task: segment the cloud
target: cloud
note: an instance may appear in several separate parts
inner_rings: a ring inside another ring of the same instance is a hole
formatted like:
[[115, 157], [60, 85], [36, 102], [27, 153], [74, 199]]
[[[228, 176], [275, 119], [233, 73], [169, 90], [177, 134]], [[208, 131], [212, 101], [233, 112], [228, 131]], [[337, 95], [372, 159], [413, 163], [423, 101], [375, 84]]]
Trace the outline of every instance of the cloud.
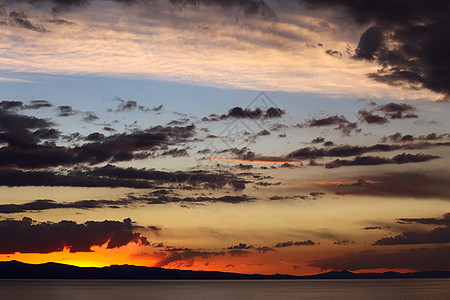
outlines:
[[248, 257], [250, 254], [250, 252], [246, 250], [234, 249], [233, 250], [229, 250], [228, 252], [231, 256], [232, 257]]
[[379, 226], [368, 226], [363, 228], [365, 230], [380, 230], [383, 228]]
[[4, 100], [0, 102], [0, 109], [3, 110], [7, 110], [22, 109], [24, 105], [22, 101], [16, 101]]
[[316, 245], [316, 243], [310, 240], [306, 240], [304, 241], [300, 241], [292, 242], [294, 241], [281, 242], [277, 243], [274, 247], [275, 248], [282, 248], [294, 246], [312, 246]]
[[9, 25], [24, 28], [32, 31], [41, 32], [46, 32], [47, 30], [41, 25], [36, 25], [31, 23], [28, 19], [27, 15], [23, 12], [11, 11], [9, 14]]
[[163, 105], [158, 106], [153, 108], [148, 108], [142, 105], [140, 105], [134, 100], [124, 100], [118, 97], [116, 97], [111, 100], [117, 101], [120, 103], [119, 104], [117, 108], [113, 110], [113, 109], [108, 108], [107, 111], [110, 112], [129, 112], [137, 110], [144, 112], [148, 112], [153, 111], [157, 112], [162, 110], [163, 109]]
[[380, 125], [388, 123], [389, 121], [386, 117], [377, 115], [371, 112], [363, 109], [358, 112], [358, 113], [360, 120], [369, 124], [380, 124]]
[[426, 162], [434, 159], [441, 158], [437, 156], [422, 154], [411, 154], [403, 153], [390, 158], [386, 158], [375, 156], [358, 156], [352, 160], [344, 160], [338, 159], [331, 162], [325, 164], [325, 168], [336, 168], [342, 166], [364, 166], [373, 165], [394, 164], [417, 163], [422, 162]]
[[[273, 12], [266, 2], [261, 0], [231, 0], [227, 1], [211, 0], [191, 0], [187, 1], [183, 0], [166, 0], [175, 7], [194, 6], [192, 7], [205, 6], [215, 6], [220, 8], [229, 10], [235, 8], [241, 10], [248, 15], [258, 14], [268, 16], [273, 16]], [[95, 0], [37, 0], [30, 3], [37, 5], [44, 3], [48, 3], [53, 5], [52, 9], [53, 13], [59, 13], [63, 11], [69, 10], [75, 7], [87, 6]], [[109, 0], [116, 2], [125, 4], [129, 6], [134, 5], [150, 6], [151, 7], [155, 5], [152, 1], [139, 1], [133, 0], [129, 1], [119, 0]], [[20, 0], [23, 2], [26, 0]]]
[[450, 79], [449, 57], [448, 56], [450, 41], [448, 17], [450, 13], [450, 5], [444, 0], [430, 2], [425, 0], [412, 1], [399, 1], [392, 5], [383, 5], [376, 1], [362, 2], [355, 0], [348, 1], [312, 0], [299, 0], [310, 8], [344, 7], [346, 14], [350, 15], [355, 23], [365, 25], [371, 25], [361, 36], [356, 50], [355, 59], [375, 61], [383, 67], [378, 72], [369, 74], [370, 77], [378, 81], [392, 85], [413, 88], [426, 88], [439, 93], [450, 94], [450, 89], [447, 83]]
[[301, 148], [292, 152], [287, 155], [287, 158], [292, 159], [311, 159], [329, 157], [341, 157], [358, 156], [370, 152], [388, 152], [402, 150], [415, 150], [428, 149], [433, 147], [450, 146], [450, 143], [446, 142], [431, 143], [427, 142], [421, 142], [423, 143], [407, 144], [377, 144], [369, 146], [361, 146], [343, 145], [332, 147], [323, 148], [307, 147]]
[[436, 228], [429, 232], [415, 232], [411, 231], [403, 233], [394, 237], [384, 237], [376, 241], [373, 245], [398, 245], [421, 244], [446, 243], [450, 243], [450, 227], [440, 227]]
[[179, 197], [171, 195], [162, 195], [156, 196], [151, 193], [146, 195], [140, 195], [136, 196], [133, 194], [128, 194], [127, 200], [133, 203], [133, 202], [149, 204], [149, 205], [156, 204], [180, 203], [187, 204], [215, 203], [223, 203], [236, 204], [241, 203], [252, 202], [256, 200], [256, 198], [247, 195], [233, 196], [228, 195], [220, 197], [208, 197], [204, 196], [196, 197]]
[[437, 270], [450, 271], [450, 258], [448, 254], [450, 251], [450, 247], [442, 247], [432, 249], [424, 248], [412, 249], [391, 253], [384, 254], [373, 250], [369, 250], [356, 253], [351, 253], [333, 257], [319, 259], [309, 262], [309, 266], [320, 268], [322, 270], [349, 270], [351, 271], [365, 269], [377, 269], [381, 268], [388, 269], [411, 269], [417, 271], [428, 271]]
[[310, 142], [314, 144], [317, 143], [321, 143], [325, 142], [325, 139], [322, 137], [318, 137], [316, 138], [315, 138]]
[[73, 109], [71, 106], [67, 105], [62, 105], [64, 106], [58, 106], [57, 109], [59, 118], [60, 117], [65, 117], [72, 116], [78, 113], [78, 111]]
[[441, 225], [443, 225], [450, 226], [450, 213], [445, 213], [442, 218], [399, 218], [398, 224], [404, 224], [411, 223], [422, 224]]
[[341, 51], [329, 49], [328, 49], [324, 52], [327, 54], [334, 57], [341, 58], [342, 58], [342, 54], [343, 55]]
[[238, 119], [265, 119], [278, 118], [282, 117], [285, 113], [285, 111], [279, 108], [275, 107], [270, 107], [266, 110], [257, 107], [253, 109], [249, 108], [234, 107], [229, 110], [227, 114], [223, 114], [219, 116], [220, 115], [214, 114], [210, 115], [207, 117], [202, 118], [202, 121], [208, 122], [215, 121], [223, 120], [231, 118]]
[[418, 173], [388, 173], [379, 175], [362, 176], [353, 183], [347, 184], [338, 184], [334, 183], [320, 186], [327, 190], [332, 191], [340, 195], [356, 195], [361, 194], [382, 197], [408, 197], [424, 199], [436, 198], [448, 200], [450, 196], [450, 179], [439, 174], [429, 175]]
[[413, 231], [404, 232], [401, 234], [394, 237], [385, 237], [378, 240], [373, 245], [397, 245], [418, 244], [441, 243], [450, 243], [450, 213], [447, 213], [442, 216], [444, 217], [439, 219], [435, 218], [400, 218], [398, 223], [403, 224], [413, 223], [420, 224], [443, 225], [447, 227], [439, 227], [432, 230], [428, 232], [421, 231], [417, 232]]
[[158, 252], [148, 253], [132, 254], [129, 256], [133, 259], [146, 259], [144, 258], [158, 259], [159, 261], [155, 263], [153, 267], [159, 267], [170, 266], [172, 265], [176, 267], [191, 267], [196, 259], [206, 259], [217, 256], [224, 256], [226, 252], [218, 252], [198, 251], [190, 249], [187, 249], [182, 251]]
[[344, 240], [340, 240], [333, 242], [334, 245], [343, 246], [345, 246], [351, 244], [357, 244], [353, 241], [351, 241], [347, 239], [342, 239]]
[[245, 14], [249, 15], [260, 14], [266, 16], [272, 16], [275, 14], [265, 1], [261, 0], [233, 0], [229, 1], [211, 0], [191, 0], [187, 1], [183, 0], [169, 0], [169, 2], [175, 5], [181, 5], [183, 6], [188, 5], [197, 6], [201, 5], [208, 6], [217, 6], [223, 9], [231, 9], [235, 7], [242, 9]]
[[80, 187], [108, 187], [112, 188], [119, 187], [142, 188], [155, 188], [154, 184], [150, 182], [139, 180], [131, 180], [127, 179], [96, 176], [80, 172], [72, 171], [65, 174], [61, 174], [51, 171], [24, 171], [16, 169], [12, 169], [8, 168], [4, 169], [0, 168], [0, 185], [12, 187], [19, 186], [57, 186]]
[[[386, 104], [380, 105], [374, 108], [369, 111], [362, 109], [358, 112], [359, 119], [363, 122], [370, 124], [385, 124], [394, 119], [402, 119], [419, 118], [416, 114], [412, 113], [417, 110], [415, 106], [409, 104], [403, 103], [395, 103], [391, 102]], [[379, 112], [383, 113], [383, 117], [374, 113]]]
[[90, 209], [110, 207], [111, 208], [116, 208], [131, 205], [131, 201], [123, 200], [82, 200], [71, 202], [66, 202], [60, 203], [53, 200], [41, 199], [43, 200], [36, 200], [31, 202], [20, 204], [0, 204], [0, 213], [7, 214], [29, 212], [40, 211], [54, 209]]
[[[7, 131], [11, 132], [16, 131], [23, 129], [30, 129], [43, 128], [50, 127], [53, 123], [45, 119], [33, 117], [15, 113], [8, 110], [2, 109], [0, 111], [0, 130]], [[3, 105], [11, 107], [11, 102]]]
[[399, 143], [417, 141], [433, 141], [444, 140], [448, 140], [450, 139], [450, 135], [449, 133], [439, 134], [433, 132], [425, 135], [415, 136], [408, 134], [403, 135], [399, 132], [397, 132], [393, 134], [388, 136], [384, 136], [381, 140], [383, 142], [392, 142]]
[[230, 250], [235, 250], [250, 249], [254, 248], [253, 245], [248, 245], [245, 243], [240, 243], [237, 245], [233, 245], [226, 248]]
[[15, 114], [8, 111], [0, 110], [0, 129], [6, 132], [0, 134], [0, 141], [7, 142], [8, 146], [0, 148], [0, 167], [38, 168], [78, 164], [82, 163], [95, 164], [104, 162], [127, 161], [149, 157], [150, 153], [146, 154], [141, 151], [154, 149], [158, 146], [179, 143], [192, 136], [195, 130], [195, 126], [175, 127], [169, 127], [157, 126], [144, 130], [112, 135], [102, 139], [100, 134], [89, 135], [87, 140], [92, 141], [72, 148], [52, 145], [38, 145], [38, 136], [49, 138], [49, 134], [56, 138], [57, 131], [53, 130], [41, 130], [31, 134], [28, 129], [36, 128], [45, 129], [53, 124], [49, 121], [33, 117]]
[[26, 109], [35, 109], [48, 108], [53, 107], [53, 104], [46, 100], [32, 100], [30, 104], [23, 107]]
[[[7, 1], [4, 6], [5, 16], [0, 21], [7, 32], [2, 47], [5, 53], [14, 53], [5, 63], [5, 69], [21, 72], [30, 72], [74, 74], [110, 74], [142, 79], [157, 79], [221, 87], [242, 88], [254, 90], [271, 90], [295, 92], [316, 92], [320, 93], [405, 98], [438, 98], [430, 92], [418, 91], [412, 92], [375, 83], [364, 75], [375, 70], [375, 62], [366, 64], [350, 59], [350, 52], [357, 47], [355, 40], [362, 28], [347, 25], [341, 15], [342, 9], [317, 14], [307, 11], [292, 1], [262, 1], [253, 0], [213, 1], [209, 0], [185, 1], [180, 0], [128, 1], [115, 0], [105, 1], [32, 1]], [[29, 30], [18, 30], [17, 26], [10, 24], [9, 13], [13, 12], [25, 11], [32, 29], [37, 29], [40, 23], [45, 24], [46, 33]], [[123, 41], [128, 47], [109, 48], [111, 37]], [[337, 59], [326, 53], [325, 49], [331, 50], [331, 54], [338, 55], [338, 51], [342, 53], [343, 59]], [[15, 36], [20, 36], [22, 48], [16, 46]], [[121, 18], [124, 22], [115, 22], [111, 16]], [[52, 52], [52, 56], [40, 55]], [[147, 57], [143, 61], [137, 57]]]
[[307, 122], [303, 125], [309, 127], [319, 127], [338, 126], [334, 129], [338, 130], [343, 131], [341, 132], [345, 135], [350, 135], [351, 131], [357, 130], [357, 124], [353, 122], [348, 121], [346, 117], [342, 115], [333, 115], [335, 116], [330, 116], [318, 119], [316, 118], [311, 119], [306, 121]]
[[123, 222], [106, 220], [101, 222], [91, 221], [81, 224], [71, 221], [61, 221], [57, 223], [48, 222], [40, 223], [35, 223], [30, 217], [25, 217], [21, 220], [4, 220], [0, 221], [0, 254], [12, 254], [16, 252], [27, 253], [47, 253], [61, 251], [65, 248], [69, 248], [71, 253], [78, 252], [92, 252], [91, 246], [100, 246], [106, 244], [108, 248], [115, 248], [127, 245], [129, 243], [135, 243], [141, 245], [149, 245], [147, 238], [134, 231], [139, 228], [132, 224], [131, 219], [124, 219]]
[[159, 183], [168, 183], [170, 182], [180, 184], [182, 183], [195, 186], [203, 184], [203, 188], [222, 188], [228, 185], [232, 187], [236, 190], [243, 190], [247, 181], [240, 178], [232, 173], [226, 172], [214, 172], [199, 170], [188, 172], [170, 172], [132, 168], [120, 168], [112, 165], [108, 165], [103, 167], [90, 169], [86, 174], [104, 177], [120, 178], [121, 179], [153, 180]]
[[88, 122], [93, 122], [99, 119], [99, 117], [93, 112], [84, 112], [85, 116], [83, 117], [83, 121]]

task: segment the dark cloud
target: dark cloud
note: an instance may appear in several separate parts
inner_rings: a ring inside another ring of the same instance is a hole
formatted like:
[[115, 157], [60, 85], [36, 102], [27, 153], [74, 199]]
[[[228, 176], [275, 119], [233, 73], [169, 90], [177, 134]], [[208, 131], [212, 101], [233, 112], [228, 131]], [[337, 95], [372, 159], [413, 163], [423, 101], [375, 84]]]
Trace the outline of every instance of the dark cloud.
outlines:
[[[127, 197], [117, 200], [81, 200], [70, 202], [57, 202], [53, 200], [43, 199], [33, 201], [21, 204], [0, 204], [0, 214], [8, 214], [30, 212], [34, 212], [57, 209], [81, 209], [85, 210], [89, 209], [108, 208], [132, 207], [157, 204], [180, 203], [182, 205], [192, 204], [197, 205], [209, 203], [226, 203], [235, 204], [255, 201], [257, 199], [245, 195], [239, 196], [207, 197], [178, 197], [172, 193], [162, 194], [158, 194], [157, 191], [142, 195], [136, 195], [133, 193], [128, 194]], [[248, 246], [244, 244], [247, 249], [253, 248], [253, 246]], [[241, 249], [239, 248], [228, 248], [231, 249]], [[240, 244], [235, 247], [243, 246]]]
[[222, 188], [227, 185], [232, 187], [236, 190], [241, 190], [245, 188], [246, 181], [229, 172], [212, 172], [200, 170], [188, 172], [168, 172], [144, 169], [128, 168], [121, 168], [111, 165], [92, 169], [86, 172], [87, 175], [93, 175], [103, 177], [109, 177], [123, 179], [148, 180], [152, 180], [158, 183], [171, 183], [191, 185], [196, 186], [200, 186], [204, 188]]
[[34, 24], [29, 21], [27, 16], [24, 12], [12, 11], [9, 14], [9, 25], [15, 26], [38, 32], [46, 32], [46, 30], [43, 26], [38, 24]]
[[162, 110], [163, 109], [163, 105], [158, 106], [153, 108], [148, 108], [144, 106], [137, 103], [137, 101], [133, 100], [125, 100], [118, 97], [113, 98], [114, 101], [118, 101], [119, 103], [118, 107], [115, 109], [107, 109], [108, 112], [129, 112], [137, 110], [144, 112], [148, 112], [153, 111], [157, 112]]
[[[48, 170], [42, 171], [25, 171], [16, 169], [6, 168], [0, 169], [0, 185], [13, 187], [14, 186], [61, 186], [84, 187], [110, 187], [153, 188], [166, 184], [170, 184], [175, 188], [185, 188], [222, 189], [222, 188], [229, 187], [237, 191], [245, 190], [245, 184], [249, 182], [241, 178], [234, 174], [227, 172], [211, 172], [202, 170], [187, 172], [169, 172], [150, 170], [152, 169], [122, 168], [111, 165], [97, 168], [86, 168], [76, 171], [52, 171]], [[212, 201], [235, 203], [254, 200], [252, 197], [242, 196], [226, 196], [221, 198], [195, 198], [184, 200], [193, 202]], [[148, 201], [162, 202], [168, 202], [170, 198], [149, 198]], [[172, 201], [179, 202], [183, 200], [172, 198]]]
[[0, 109], [5, 110], [7, 110], [12, 109], [10, 110], [17, 109], [21, 109], [25, 106], [24, 105], [22, 101], [16, 101], [4, 100], [0, 102]]
[[61, 174], [50, 171], [25, 171], [14, 169], [0, 169], [0, 185], [12, 187], [19, 186], [57, 186], [80, 187], [108, 187], [112, 188], [119, 187], [142, 188], [152, 188], [156, 187], [153, 183], [141, 180], [131, 180], [127, 179], [96, 176], [95, 175], [72, 171], [65, 174]]
[[254, 248], [260, 253], [265, 253], [271, 251], [275, 251], [274, 249], [266, 246], [262, 247], [260, 247]]
[[322, 185], [321, 187], [341, 195], [360, 194], [383, 197], [410, 197], [422, 199], [437, 198], [448, 200], [450, 196], [450, 179], [437, 174], [433, 176], [417, 173], [389, 173], [376, 176], [372, 175], [363, 177], [351, 184], [336, 184]]
[[445, 213], [442, 218], [399, 218], [398, 224], [406, 224], [411, 223], [422, 224], [439, 225], [443, 225], [450, 226], [450, 213]]
[[326, 7], [341, 7], [352, 18], [355, 23], [362, 25], [372, 25], [361, 36], [354, 58], [378, 62], [383, 67], [375, 73], [370, 73], [369, 77], [387, 84], [412, 88], [426, 88], [438, 93], [450, 95], [450, 60], [448, 54], [450, 50], [450, 24], [447, 19], [450, 14], [450, 3], [445, 0], [430, 1], [424, 0], [409, 1], [405, 0], [392, 2], [387, 0], [379, 1], [337, 0], [298, 0], [309, 8], [319, 9]]
[[48, 108], [53, 107], [53, 104], [45, 100], [32, 100], [30, 104], [29, 105], [25, 105], [24, 108], [29, 109], [35, 109]]
[[35, 223], [31, 218], [25, 217], [21, 220], [4, 220], [0, 221], [0, 254], [12, 254], [16, 252], [29, 253], [47, 253], [61, 251], [66, 247], [70, 249], [70, 252], [92, 252], [91, 247], [107, 244], [107, 248], [115, 248], [123, 246], [133, 242], [142, 245], [149, 245], [147, 238], [134, 231], [139, 228], [132, 224], [131, 219], [124, 219], [123, 222], [115, 221], [105, 221], [101, 222], [91, 221], [81, 224], [71, 221], [61, 221], [57, 223], [48, 222], [40, 223]]
[[[35, 140], [30, 139], [30, 134], [25, 129], [30, 128], [48, 127], [52, 124], [46, 120], [25, 116], [5, 113], [4, 111], [0, 111], [0, 118], [2, 115], [6, 118], [0, 119], [0, 130], [4, 129], [10, 133], [20, 128], [24, 129], [19, 134], [12, 135], [2, 134], [0, 138], [10, 144], [8, 147], [0, 148], [0, 167], [38, 168], [55, 166], [72, 165], [83, 163], [94, 164], [110, 161], [126, 161], [148, 157], [151, 154], [139, 153], [139, 151], [150, 150], [161, 145], [174, 144], [185, 140], [193, 135], [194, 130], [194, 126], [178, 127], [168, 127], [156, 126], [143, 131], [138, 131], [128, 134], [119, 134], [113, 135], [98, 141], [83, 144], [72, 148], [44, 145], [37, 145]], [[16, 139], [20, 137], [28, 138], [26, 150], [23, 146], [19, 147], [13, 147], [12, 138]], [[91, 137], [100, 137], [100, 134]]]
[[228, 253], [233, 257], [246, 257], [250, 255], [250, 252], [246, 250], [234, 249], [233, 250], [229, 250]]
[[322, 137], [318, 137], [314, 139], [310, 142], [313, 143], [321, 143], [325, 142], [325, 139]]
[[310, 192], [309, 195], [314, 199], [322, 197], [327, 193], [321, 192]]
[[96, 132], [90, 134], [84, 138], [87, 141], [99, 142], [103, 141], [105, 138], [105, 136], [103, 134]]
[[167, 252], [158, 252], [148, 253], [132, 254], [131, 257], [133, 259], [140, 259], [149, 257], [153, 260], [158, 259], [160, 260], [154, 264], [154, 267], [162, 267], [170, 265], [177, 267], [191, 267], [196, 259], [206, 259], [217, 256], [224, 256], [226, 252], [218, 252], [198, 251], [190, 249], [183, 250], [179, 250]]
[[358, 112], [359, 118], [360, 120], [369, 124], [379, 124], [381, 125], [389, 122], [389, 121], [386, 117], [377, 115], [372, 112], [363, 109]]
[[0, 102], [0, 109], [5, 110], [29, 109], [35, 109], [48, 108], [53, 107], [53, 104], [46, 100], [33, 100], [29, 103], [31, 104], [26, 105], [21, 101], [14, 101], [4, 100]]
[[[226, 1], [214, 0], [166, 0], [175, 7], [182, 8], [186, 6], [197, 7], [205, 6], [210, 7], [212, 6], [227, 10], [236, 9], [240, 10], [246, 15], [260, 15], [270, 17], [274, 16], [274, 13], [267, 3], [262, 0], [230, 0]], [[79, 7], [86, 6], [95, 0], [18, 0], [18, 2], [28, 2], [38, 7], [42, 7], [42, 4], [46, 3], [50, 4], [53, 14], [57, 14], [71, 9], [74, 7]], [[140, 0], [110, 0], [127, 6], [132, 5], [154, 5], [154, 1]]]
[[270, 132], [267, 130], [265, 129], [257, 133], [258, 136], [265, 136], [270, 135]]
[[422, 154], [411, 154], [403, 153], [390, 158], [386, 158], [374, 156], [358, 156], [352, 160], [344, 160], [338, 159], [331, 162], [325, 164], [325, 168], [336, 168], [342, 166], [354, 166], [373, 165], [394, 164], [417, 163], [422, 162], [426, 162], [434, 159], [441, 158], [437, 156]]
[[160, 156], [164, 156], [181, 157], [185, 157], [189, 155], [187, 151], [187, 149], [183, 148], [182, 149], [176, 148], [168, 150], [167, 150], [161, 153]]
[[384, 136], [381, 140], [383, 142], [389, 142], [400, 143], [404, 142], [421, 141], [433, 141], [444, 140], [448, 140], [450, 139], [450, 135], [449, 133], [439, 134], [433, 132], [425, 135], [415, 136], [408, 134], [403, 135], [399, 132], [397, 132], [393, 134], [388, 136]]
[[54, 209], [91, 209], [108, 207], [112, 208], [116, 208], [130, 204], [129, 201], [121, 200], [82, 200], [71, 202], [67, 202], [59, 203], [52, 200], [43, 199], [21, 204], [4, 204], [0, 205], [0, 213], [7, 214], [29, 212], [36, 211], [40, 211]]
[[33, 129], [50, 127], [53, 123], [45, 119], [13, 113], [13, 112], [5, 110], [0, 110], [0, 131], [7, 131], [12, 132], [23, 129]]
[[417, 271], [424, 271], [441, 270], [450, 271], [450, 256], [447, 254], [450, 253], [450, 247], [442, 247], [433, 249], [422, 248], [405, 250], [397, 252], [384, 254], [373, 250], [369, 250], [356, 253], [352, 253], [334, 257], [320, 259], [309, 262], [309, 266], [320, 268], [322, 270], [349, 270], [351, 271], [365, 269], [380, 269], [378, 268], [394, 269], [398, 268], [405, 269], [411, 269]]
[[305, 121], [307, 122], [303, 125], [309, 127], [319, 127], [338, 126], [334, 129], [338, 130], [343, 131], [341, 132], [345, 135], [350, 135], [351, 131], [357, 130], [357, 123], [348, 121], [346, 117], [341, 115], [333, 115], [335, 116], [330, 116], [322, 118], [315, 118]]
[[202, 121], [216, 121], [223, 120], [231, 118], [240, 119], [260, 119], [262, 118], [267, 119], [274, 118], [278, 118], [282, 117], [285, 113], [285, 111], [279, 108], [274, 107], [270, 107], [266, 110], [261, 110], [263, 109], [257, 107], [253, 109], [249, 108], [233, 107], [235, 108], [230, 109], [228, 113], [220, 115], [214, 114], [210, 115], [207, 117], [202, 118]]
[[340, 240], [333, 242], [334, 245], [343, 246], [345, 246], [351, 244], [357, 244], [353, 241], [351, 241], [347, 239], [342, 239], [344, 240]]
[[402, 150], [417, 150], [428, 149], [433, 147], [446, 146], [450, 146], [450, 143], [446, 142], [435, 143], [423, 142], [422, 143], [406, 144], [377, 144], [369, 146], [358, 146], [346, 145], [331, 147], [323, 148], [307, 147], [301, 148], [292, 152], [287, 155], [287, 158], [292, 159], [311, 159], [327, 157], [341, 157], [358, 156], [370, 152], [388, 152]]
[[127, 199], [128, 201], [149, 204], [149, 205], [154, 204], [182, 203], [187, 204], [217, 203], [223, 203], [236, 204], [241, 203], [252, 202], [256, 200], [256, 198], [245, 195], [237, 196], [230, 196], [230, 195], [219, 197], [209, 197], [205, 196], [193, 197], [179, 197], [172, 195], [162, 195], [156, 196], [152, 194], [137, 195], [133, 194], [128, 194]]
[[239, 243], [238, 245], [234, 245], [226, 248], [230, 250], [236, 249], [235, 250], [237, 249], [239, 250], [246, 249], [250, 249], [254, 248], [253, 245], [248, 245], [245, 243]]
[[32, 135], [38, 139], [57, 139], [61, 136], [60, 135], [61, 132], [55, 129], [51, 128], [42, 128], [33, 132]]
[[413, 232], [415, 231], [404, 232], [401, 234], [394, 237], [385, 237], [378, 240], [373, 245], [399, 245], [418, 244], [441, 243], [450, 243], [450, 227], [440, 227], [428, 232]]
[[[412, 112], [417, 111], [416, 107], [409, 104], [403, 103], [389, 103], [380, 105], [370, 110], [361, 109], [358, 113], [359, 119], [363, 122], [370, 124], [385, 124], [394, 119], [401, 119], [418, 118], [418, 116]], [[376, 112], [384, 114], [381, 116], [375, 113]]]
[[[28, 150], [40, 142], [40, 139], [50, 139], [59, 136], [59, 131], [48, 128], [54, 124], [48, 120], [14, 113], [12, 110], [0, 109], [0, 142], [7, 143], [9, 146], [0, 148], [0, 162], [2, 159], [2, 151], [6, 151], [17, 148], [24, 148]], [[33, 129], [37, 129], [33, 132], [31, 130]]]
[[83, 118], [84, 121], [89, 122], [93, 122], [99, 119], [99, 117], [93, 112], [85, 112], [85, 116]]
[[78, 111], [73, 109], [72, 107], [67, 105], [62, 105], [64, 106], [57, 106], [58, 116], [63, 117], [71, 116], [77, 114], [78, 112]]
[[362, 34], [357, 47], [356, 52], [356, 57], [362, 59], [371, 60], [375, 59], [374, 55], [383, 45], [384, 38], [382, 32], [376, 27], [371, 27]]
[[304, 241], [300, 241], [292, 242], [294, 241], [281, 242], [275, 245], [274, 248], [282, 248], [294, 246], [312, 246], [316, 245], [316, 243], [310, 240], [306, 240]]
[[430, 231], [408, 231], [396, 236], [392, 237], [385, 237], [378, 240], [373, 245], [395, 245], [418, 244], [441, 243], [450, 243], [450, 213], [446, 213], [443, 217], [439, 219], [435, 218], [401, 218], [398, 223], [403, 224], [413, 223], [420, 224], [443, 225], [446, 227], [439, 227], [434, 229]]
[[383, 228], [379, 226], [368, 226], [363, 228], [365, 230], [380, 230]]
[[342, 52], [336, 50], [328, 49], [324, 52], [327, 54], [334, 57], [341, 58], [342, 56]]
[[264, 115], [264, 118], [277, 118], [282, 117], [285, 113], [285, 111], [279, 108], [273, 107], [269, 107], [266, 111]]

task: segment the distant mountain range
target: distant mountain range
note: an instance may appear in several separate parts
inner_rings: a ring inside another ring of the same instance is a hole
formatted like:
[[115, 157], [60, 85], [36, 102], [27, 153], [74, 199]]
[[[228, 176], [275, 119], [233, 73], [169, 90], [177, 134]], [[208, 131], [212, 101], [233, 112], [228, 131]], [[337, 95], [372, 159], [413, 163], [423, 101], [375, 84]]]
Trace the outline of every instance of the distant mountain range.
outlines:
[[107, 267], [98, 268], [94, 267], [79, 267], [56, 263], [30, 264], [14, 261], [0, 262], [0, 278], [19, 279], [204, 279], [240, 279], [244, 280], [253, 279], [360, 279], [395, 278], [450, 278], [450, 271], [434, 271], [407, 273], [388, 272], [382, 273], [354, 273], [347, 271], [334, 271], [315, 275], [303, 276], [298, 276], [278, 274], [270, 275], [233, 273], [210, 271], [195, 271], [157, 268], [129, 265], [114, 265]]

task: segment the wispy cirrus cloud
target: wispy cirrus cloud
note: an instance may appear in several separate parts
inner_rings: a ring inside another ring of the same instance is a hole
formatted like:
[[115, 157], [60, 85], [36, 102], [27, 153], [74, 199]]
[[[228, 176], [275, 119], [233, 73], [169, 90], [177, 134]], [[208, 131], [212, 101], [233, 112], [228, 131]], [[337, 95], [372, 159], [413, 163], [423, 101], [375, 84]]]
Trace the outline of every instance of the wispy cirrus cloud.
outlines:
[[[294, 3], [282, 3], [274, 1], [221, 1], [136, 1], [126, 4], [121, 1], [93, 1], [70, 2], [38, 1], [33, 3], [46, 3], [51, 5], [30, 5], [28, 1], [19, 1], [4, 7], [6, 18], [2, 25], [6, 33], [1, 39], [3, 59], [1, 63], [2, 69], [25, 72], [45, 72], [69, 74], [103, 74], [144, 79], [159, 79], [192, 83], [203, 85], [261, 90], [280, 90], [294, 92], [316, 92], [330, 94], [406, 98], [427, 98], [438, 99], [440, 96], [424, 90], [406, 91], [400, 87], [390, 87], [365, 76], [376, 68], [376, 62], [363, 63], [352, 58], [352, 53], [358, 46], [359, 31], [368, 25], [362, 25], [356, 30], [336, 14], [326, 10], [322, 17]], [[14, 26], [8, 22], [10, 13], [25, 14], [21, 19], [28, 25]], [[111, 38], [128, 47], [111, 47]], [[120, 15], [122, 22], [112, 23], [110, 15]], [[58, 49], [51, 57], [44, 55], [51, 50]], [[14, 41], [13, 36], [21, 36], [21, 44]], [[33, 55], [28, 54], [29, 45], [33, 45]], [[208, 49], [208, 59], [205, 60], [204, 49]], [[334, 49], [327, 53], [323, 48], [326, 40], [326, 49]], [[440, 89], [431, 89], [437, 92], [446, 92]]]

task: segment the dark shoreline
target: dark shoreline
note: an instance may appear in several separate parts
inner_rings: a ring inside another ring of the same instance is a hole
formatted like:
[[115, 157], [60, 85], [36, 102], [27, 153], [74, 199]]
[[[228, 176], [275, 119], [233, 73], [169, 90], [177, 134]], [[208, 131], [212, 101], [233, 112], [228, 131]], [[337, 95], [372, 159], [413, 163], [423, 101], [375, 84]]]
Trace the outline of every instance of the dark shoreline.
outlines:
[[379, 273], [354, 273], [347, 271], [333, 271], [314, 275], [300, 276], [280, 274], [269, 275], [232, 273], [212, 271], [195, 271], [147, 267], [128, 265], [114, 265], [107, 267], [98, 268], [94, 267], [79, 267], [57, 263], [33, 264], [28, 264], [16, 261], [9, 261], [7, 262], [0, 262], [0, 279], [93, 279], [106, 280], [110, 279], [127, 280], [146, 280], [150, 279], [157, 280], [256, 280], [319, 279], [390, 279], [401, 278], [405, 279], [414, 278], [450, 278], [450, 271], [433, 271], [406, 273], [391, 272]]

